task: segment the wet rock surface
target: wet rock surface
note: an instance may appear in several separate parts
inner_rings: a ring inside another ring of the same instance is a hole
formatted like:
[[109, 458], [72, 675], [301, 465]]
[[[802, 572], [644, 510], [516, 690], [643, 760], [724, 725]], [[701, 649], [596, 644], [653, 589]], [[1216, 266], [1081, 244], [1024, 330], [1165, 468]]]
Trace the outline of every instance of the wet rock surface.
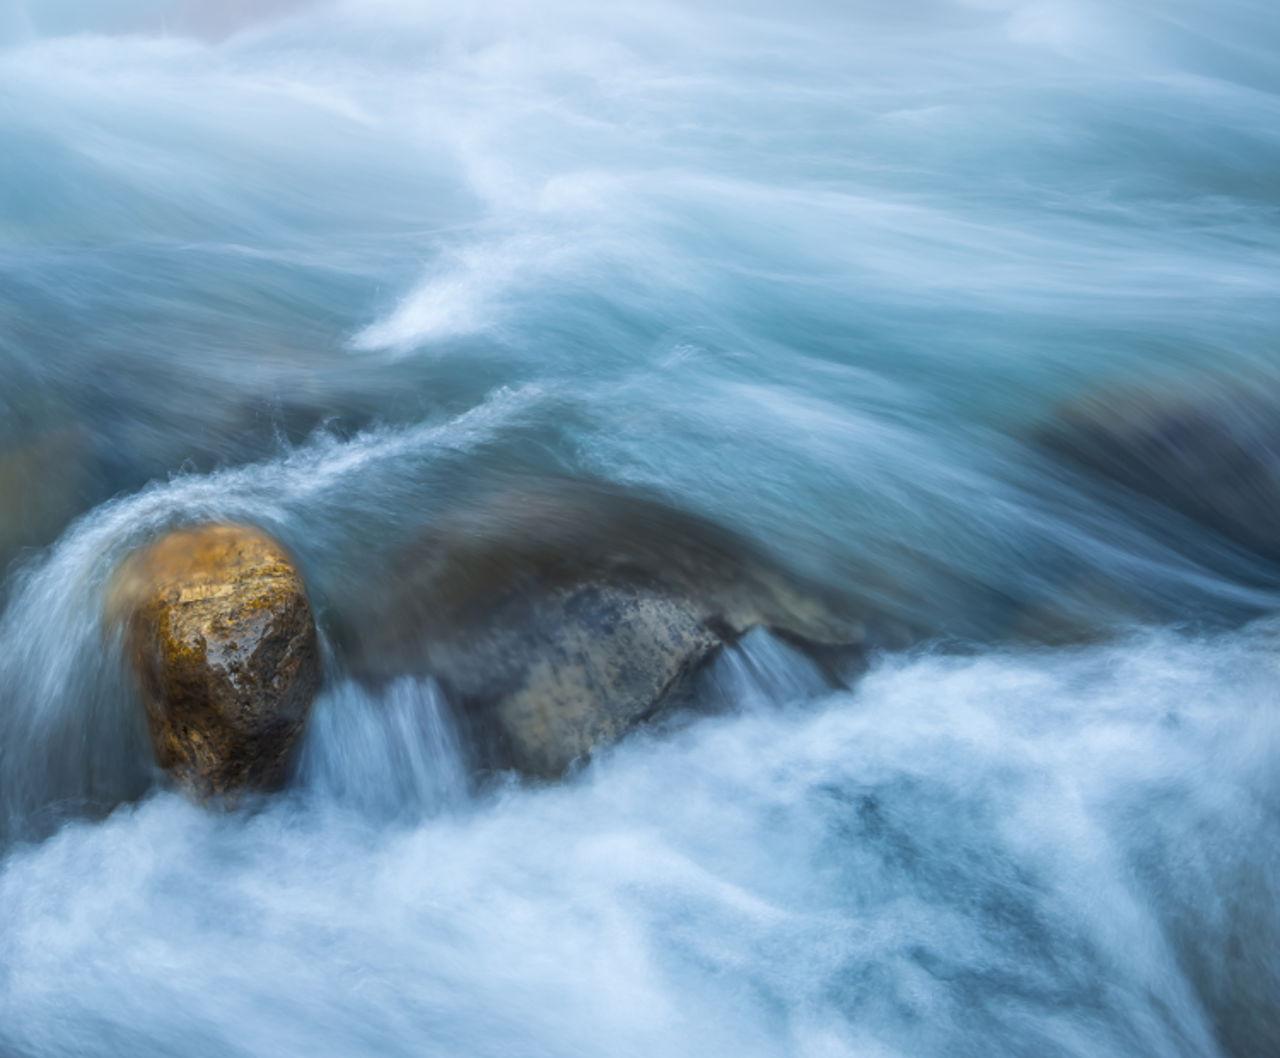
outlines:
[[354, 603], [338, 604], [336, 641], [357, 676], [378, 682], [408, 672], [428, 672], [439, 679], [468, 726], [482, 764], [551, 777], [663, 709], [692, 674], [723, 645], [752, 627], [771, 626], [799, 640], [859, 649], [864, 631], [776, 569], [746, 542], [712, 524], [654, 500], [583, 482], [545, 481], [477, 495], [442, 518], [396, 558], [381, 584]]
[[286, 778], [292, 752], [321, 679], [315, 623], [303, 583], [290, 557], [278, 543], [257, 529], [237, 525], [209, 525], [173, 532], [127, 559], [114, 579], [108, 605], [108, 619], [123, 625], [126, 654], [140, 688], [157, 761], [181, 785], [199, 797], [278, 787]]
[[433, 666], [472, 719], [482, 757], [530, 775], [552, 778], [599, 747], [610, 744], [659, 709], [666, 700], [723, 642], [692, 605], [682, 599], [632, 585], [590, 583], [562, 587], [527, 598], [515, 598], [498, 607], [467, 636], [449, 636], [436, 641], [429, 648]]

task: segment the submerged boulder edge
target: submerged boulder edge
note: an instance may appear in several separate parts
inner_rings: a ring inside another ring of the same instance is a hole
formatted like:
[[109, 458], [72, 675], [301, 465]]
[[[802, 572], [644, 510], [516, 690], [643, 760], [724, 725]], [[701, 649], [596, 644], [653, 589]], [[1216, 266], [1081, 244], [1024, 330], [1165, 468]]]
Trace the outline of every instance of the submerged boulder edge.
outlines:
[[1280, 389], [1273, 380], [1222, 379], [1210, 374], [1178, 385], [1120, 381], [1082, 394], [1059, 406], [1033, 438], [1040, 449], [1061, 464], [1138, 497], [1212, 533], [1243, 552], [1273, 563], [1280, 562], [1280, 547], [1273, 529], [1274, 514], [1280, 507]]
[[311, 605], [295, 562], [280, 543], [258, 528], [234, 523], [212, 523], [174, 530], [128, 556], [113, 576], [107, 600], [108, 624], [122, 629], [125, 654], [140, 692], [157, 763], [185, 790], [199, 799], [248, 791], [277, 789], [286, 781], [295, 747], [322, 679], [318, 640]]
[[440, 682], [465, 732], [475, 765], [482, 770], [512, 770], [531, 778], [554, 779], [676, 705], [685, 704], [699, 674], [720, 650], [754, 627], [767, 628], [810, 645], [828, 644], [861, 653], [867, 628], [731, 530], [677, 508], [657, 497], [592, 480], [530, 476], [480, 483], [469, 495], [453, 502], [403, 545], [389, 549], [382, 568], [365, 567], [329, 612], [337, 655], [357, 679], [377, 686], [405, 674], [431, 675]]

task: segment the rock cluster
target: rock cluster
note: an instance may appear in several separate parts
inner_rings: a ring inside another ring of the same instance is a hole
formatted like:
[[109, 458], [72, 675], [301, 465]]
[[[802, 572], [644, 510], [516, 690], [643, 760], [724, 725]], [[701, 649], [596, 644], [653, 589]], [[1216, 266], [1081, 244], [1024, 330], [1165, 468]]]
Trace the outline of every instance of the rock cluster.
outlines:
[[[373, 684], [413, 673], [438, 678], [458, 712], [480, 765], [551, 778], [672, 704], [713, 653], [751, 627], [767, 626], [815, 643], [857, 645], [861, 627], [837, 621], [819, 600], [730, 532], [658, 502], [583, 482], [542, 481], [482, 491], [442, 515], [412, 543], [361, 568], [366, 587], [332, 602], [337, 654], [356, 677]], [[244, 526], [210, 525], [171, 532], [127, 560], [117, 574], [110, 602], [141, 689], [157, 760], [177, 781], [200, 796], [274, 787], [281, 782], [320, 678], [315, 626], [303, 582], [285, 551], [262, 532]]]
[[[370, 555], [353, 583], [330, 602], [333, 641], [338, 657], [356, 678], [374, 684], [414, 673], [435, 677], [457, 711], [481, 766], [554, 777], [673, 704], [714, 653], [753, 627], [767, 627], [810, 647], [813, 658], [865, 649], [865, 615], [794, 577], [734, 533], [659, 501], [597, 483], [543, 478], [480, 484], [441, 512], [412, 540]], [[300, 574], [283, 547], [259, 530], [239, 525], [208, 525], [172, 532], [130, 557], [116, 575], [109, 607], [125, 628], [126, 651], [139, 681], [157, 759], [180, 783], [201, 796], [280, 785], [320, 681], [316, 626]], [[1280, 418], [1274, 406], [1223, 391], [1173, 395], [1140, 392], [1089, 396], [1061, 410], [1037, 439], [1045, 452], [1114, 497], [1177, 515], [1167, 521], [1207, 528], [1242, 552], [1280, 560], [1268, 526], [1280, 503]], [[1058, 585], [1083, 597], [1092, 583]]]

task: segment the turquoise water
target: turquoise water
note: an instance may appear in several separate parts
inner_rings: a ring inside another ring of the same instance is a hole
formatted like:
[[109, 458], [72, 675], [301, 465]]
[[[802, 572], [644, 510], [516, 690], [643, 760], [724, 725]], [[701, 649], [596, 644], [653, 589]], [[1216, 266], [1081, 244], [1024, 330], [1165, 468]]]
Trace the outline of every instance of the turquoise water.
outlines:
[[[1072, 403], [1092, 396], [1123, 419], [1142, 394], [1212, 394], [1233, 421], [1272, 422], [1280, 391], [1280, 23], [1268, 2], [1007, 0], [812, 3], [481, 4], [34, 0], [0, 6], [0, 491], [0, 1044], [0, 1054], [169, 1055], [1263, 1055], [1280, 1050], [1276, 744], [1275, 557], [1054, 458], [1042, 439]], [[915, 647], [878, 657], [851, 690], [833, 692], [801, 654], [759, 632], [721, 658], [703, 689], [716, 715], [642, 733], [556, 787], [472, 781], [449, 704], [429, 679], [362, 690], [334, 654], [294, 785], [283, 798], [243, 815], [208, 815], [158, 786], [114, 644], [99, 623], [103, 583], [122, 554], [156, 530], [194, 518], [244, 519], [273, 531], [297, 554], [325, 626], [387, 574], [380, 563], [480, 479], [553, 473], [608, 480], [720, 521], [856, 606], [913, 631]], [[1247, 507], [1264, 527], [1279, 494], [1258, 493]], [[1251, 442], [1264, 462], [1280, 454], [1262, 429]]]

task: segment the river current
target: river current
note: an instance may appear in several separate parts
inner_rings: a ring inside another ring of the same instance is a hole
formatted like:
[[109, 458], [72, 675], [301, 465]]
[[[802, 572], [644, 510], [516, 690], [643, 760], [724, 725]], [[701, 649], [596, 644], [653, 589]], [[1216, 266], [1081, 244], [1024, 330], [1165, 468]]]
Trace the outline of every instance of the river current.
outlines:
[[[1269, 0], [966, 0], [440, 4], [399, 0], [0, 0], [0, 1056], [857, 1056], [1268, 1057], [1280, 1043], [1280, 569], [1209, 525], [1057, 459], [1044, 434], [1081, 398], [1125, 411], [1153, 392], [1209, 394], [1267, 459], [1280, 407], [1280, 23]], [[454, 708], [429, 675], [361, 685], [324, 632], [386, 560], [484, 476], [575, 476], [639, 491], [730, 527], [796, 571], [913, 634], [870, 655], [839, 689], [798, 646], [758, 629], [719, 655], [699, 683], [700, 706], [646, 727], [554, 783], [474, 773]], [[232, 813], [193, 805], [159, 778], [102, 598], [120, 558], [163, 528], [208, 519], [261, 525], [295, 553], [320, 617], [327, 671], [291, 784]]]

